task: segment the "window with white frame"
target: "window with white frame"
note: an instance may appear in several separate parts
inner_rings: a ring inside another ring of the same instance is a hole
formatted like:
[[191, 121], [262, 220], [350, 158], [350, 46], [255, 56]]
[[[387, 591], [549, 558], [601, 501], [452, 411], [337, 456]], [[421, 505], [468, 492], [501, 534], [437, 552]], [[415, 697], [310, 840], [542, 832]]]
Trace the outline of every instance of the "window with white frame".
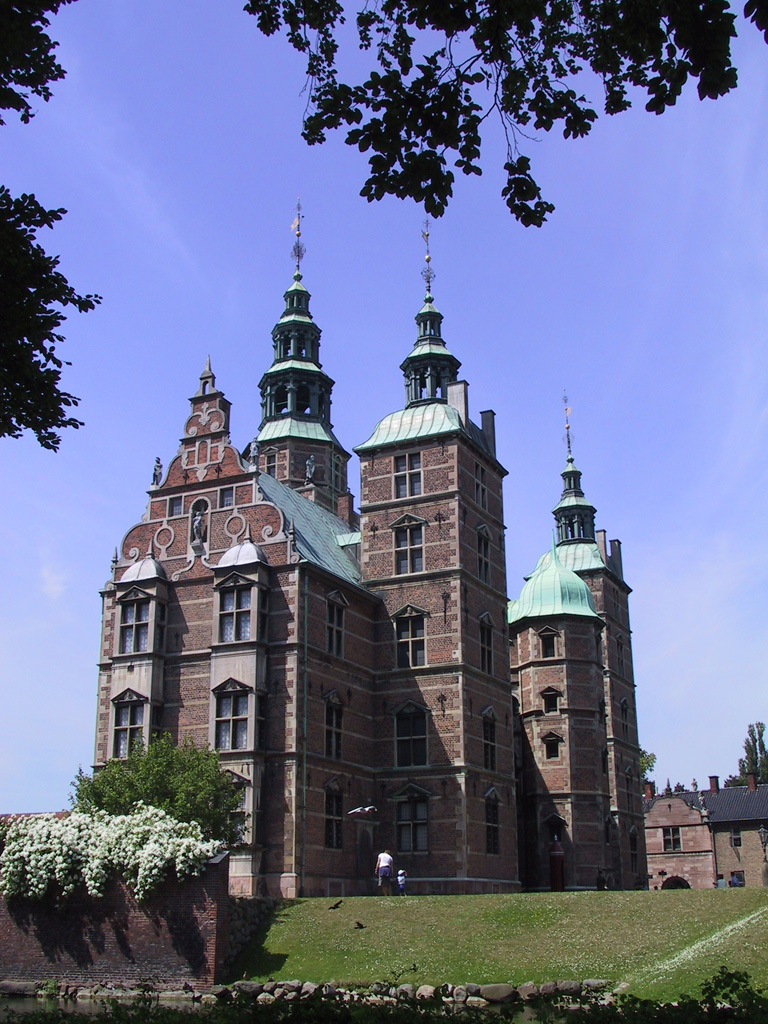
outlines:
[[395, 574], [405, 574], [423, 571], [423, 526], [418, 524], [395, 528]]
[[411, 704], [402, 709], [395, 718], [396, 754], [396, 766], [401, 767], [427, 765], [427, 715], [425, 709]]
[[397, 802], [397, 851], [401, 853], [424, 852], [428, 851], [428, 800], [426, 795], [415, 793]]
[[662, 827], [662, 832], [663, 848], [664, 852], [680, 852], [682, 849], [681, 834], [681, 828], [678, 826]]
[[399, 617], [395, 621], [397, 656], [397, 664], [398, 668], [418, 667], [426, 664], [425, 645], [425, 616], [420, 614], [414, 614]]
[[330, 700], [326, 702], [325, 727], [325, 751], [327, 758], [342, 759], [342, 740], [343, 710], [342, 706], [334, 701]]
[[331, 849], [342, 849], [343, 798], [341, 792], [328, 788], [325, 793], [325, 847]]
[[493, 791], [486, 797], [485, 804], [486, 836], [486, 854], [498, 855], [500, 851], [499, 806], [498, 795]]
[[737, 848], [741, 847], [742, 843], [742, 838], [741, 829], [737, 828], [732, 828], [730, 834], [730, 844], [733, 848]]
[[265, 457], [265, 473], [273, 477], [276, 477], [277, 463], [277, 454], [273, 452], [271, 453], [267, 453]]
[[411, 496], [417, 496], [422, 493], [421, 474], [421, 458], [420, 453], [396, 456], [394, 460], [394, 498], [401, 498]]
[[223, 508], [234, 506], [234, 487], [225, 487], [220, 490], [219, 495], [219, 507]]
[[223, 643], [249, 640], [251, 635], [250, 625], [251, 617], [251, 585], [236, 585], [222, 588], [219, 593], [219, 641]]
[[168, 517], [176, 517], [183, 514], [183, 498], [180, 496], [173, 496], [168, 499]]
[[344, 621], [345, 606], [341, 601], [328, 598], [327, 602], [326, 623], [326, 651], [338, 657], [343, 657]]
[[493, 674], [493, 626], [488, 617], [479, 620], [480, 670], [488, 674]]
[[216, 749], [223, 751], [246, 749], [248, 740], [248, 708], [249, 696], [247, 690], [224, 690], [216, 694], [215, 739]]
[[487, 528], [483, 527], [477, 531], [477, 564], [478, 568], [477, 573], [480, 580], [485, 583], [490, 583], [490, 541]]
[[134, 747], [143, 744], [146, 701], [137, 695], [129, 693], [114, 702], [113, 757], [124, 759]]
[[119, 649], [121, 654], [146, 652], [149, 648], [149, 634], [150, 600], [143, 596], [137, 599], [120, 602], [120, 644]]
[[484, 509], [488, 508], [487, 507], [486, 469], [479, 463], [475, 461], [475, 501]]
[[548, 627], [539, 633], [539, 637], [541, 648], [541, 658], [552, 658], [556, 657], [557, 651], [556, 641], [558, 636], [558, 632]]
[[483, 715], [483, 742], [484, 768], [488, 771], [496, 771], [496, 755], [497, 751], [496, 738], [496, 720], [492, 709], [488, 709]]

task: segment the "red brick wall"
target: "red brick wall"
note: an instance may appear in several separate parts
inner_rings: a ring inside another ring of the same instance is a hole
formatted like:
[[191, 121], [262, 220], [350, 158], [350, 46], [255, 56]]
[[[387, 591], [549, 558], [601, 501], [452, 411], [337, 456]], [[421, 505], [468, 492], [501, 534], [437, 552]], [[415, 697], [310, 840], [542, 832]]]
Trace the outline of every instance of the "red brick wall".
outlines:
[[171, 879], [141, 905], [121, 882], [114, 882], [101, 899], [78, 894], [59, 907], [52, 901], [0, 900], [0, 976], [6, 979], [37, 982], [52, 978], [78, 984], [110, 983], [127, 984], [149, 981], [159, 987], [180, 988], [185, 982], [202, 989], [222, 980], [228, 948], [229, 903], [228, 896], [228, 856], [205, 867], [200, 877], [179, 882]]

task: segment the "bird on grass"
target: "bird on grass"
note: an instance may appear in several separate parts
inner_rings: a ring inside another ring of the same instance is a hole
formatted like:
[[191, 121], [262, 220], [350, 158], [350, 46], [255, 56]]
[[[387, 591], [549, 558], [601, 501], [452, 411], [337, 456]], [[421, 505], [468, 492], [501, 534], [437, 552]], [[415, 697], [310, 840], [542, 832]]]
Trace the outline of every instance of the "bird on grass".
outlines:
[[355, 928], [358, 929], [363, 929], [366, 927], [363, 923], [356, 919], [355, 924]]

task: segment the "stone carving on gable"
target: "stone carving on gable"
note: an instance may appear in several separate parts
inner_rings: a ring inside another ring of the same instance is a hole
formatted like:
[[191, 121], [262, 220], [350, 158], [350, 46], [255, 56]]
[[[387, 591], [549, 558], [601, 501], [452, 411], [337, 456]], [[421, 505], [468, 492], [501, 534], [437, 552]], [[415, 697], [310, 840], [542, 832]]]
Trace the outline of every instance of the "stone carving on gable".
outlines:
[[[185, 435], [191, 437], [197, 436], [201, 428], [205, 428], [204, 433], [212, 433], [225, 429], [226, 419], [224, 411], [216, 407], [211, 407], [209, 403], [205, 402], [200, 409], [190, 415], [185, 426]], [[198, 420], [197, 425], [192, 421]]]

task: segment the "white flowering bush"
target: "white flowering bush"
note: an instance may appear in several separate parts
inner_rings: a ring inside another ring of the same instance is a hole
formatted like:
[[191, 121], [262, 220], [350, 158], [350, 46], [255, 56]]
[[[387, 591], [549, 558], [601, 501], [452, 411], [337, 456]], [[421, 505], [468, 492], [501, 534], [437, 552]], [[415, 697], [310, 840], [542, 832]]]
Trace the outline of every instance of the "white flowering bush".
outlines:
[[111, 815], [103, 811], [88, 813], [75, 811], [63, 818], [50, 814], [16, 818], [8, 826], [0, 859], [0, 896], [40, 899], [51, 890], [66, 898], [82, 883], [91, 896], [101, 896], [110, 877], [119, 875], [140, 900], [153, 890], [172, 868], [179, 878], [199, 873], [204, 863], [224, 848], [222, 842], [204, 839], [199, 824], [178, 821], [162, 810], [139, 803], [129, 815]]

